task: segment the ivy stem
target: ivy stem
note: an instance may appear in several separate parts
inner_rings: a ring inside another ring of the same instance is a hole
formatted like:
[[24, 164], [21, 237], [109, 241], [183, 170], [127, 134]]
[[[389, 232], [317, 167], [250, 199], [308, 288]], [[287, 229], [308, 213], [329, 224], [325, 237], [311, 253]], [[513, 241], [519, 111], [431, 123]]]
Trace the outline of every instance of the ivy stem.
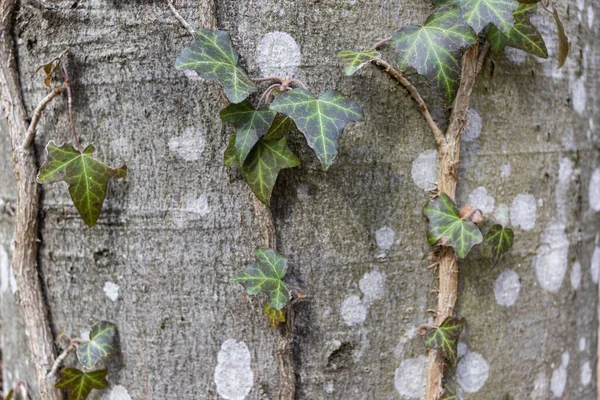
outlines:
[[283, 85], [277, 83], [268, 87], [262, 95], [259, 100], [257, 107], [258, 108], [263, 104], [268, 104], [269, 102], [269, 98], [273, 91], [278, 89], [283, 90]]
[[411, 96], [419, 107], [419, 109], [429, 126], [439, 147], [445, 144], [446, 140], [443, 133], [433, 119], [426, 104], [421, 96], [415, 86], [410, 83], [399, 71], [394, 68], [385, 60], [375, 60], [371, 63], [381, 68], [408, 90]]
[[253, 78], [251, 79], [252, 81], [257, 83], [262, 82], [272, 81], [276, 81], [280, 83], [284, 83], [284, 79], [279, 77], [265, 77], [263, 78]]
[[75, 128], [73, 119], [72, 104], [72, 91], [69, 76], [65, 65], [61, 59], [60, 63], [64, 74], [64, 86], [67, 92], [68, 98], [68, 103], [69, 119], [72, 133], [74, 141], [79, 152], [82, 153], [82, 149], [77, 136]]
[[391, 36], [380, 40], [373, 45], [372, 48], [373, 50], [377, 50], [378, 49], [382, 46], [386, 44], [390, 41], [391, 41], [392, 37]]
[[170, 10], [174, 16], [180, 23], [189, 33], [192, 37], [195, 36], [195, 32], [191, 27], [190, 25], [181, 15], [175, 8], [172, 0], [167, 0], [167, 4]]
[[62, 363], [70, 353], [77, 349], [79, 343], [81, 343], [81, 340], [68, 338], [69, 342], [68, 346], [56, 359], [51, 369], [47, 374], [46, 379], [49, 379], [56, 375]]
[[31, 122], [27, 131], [22, 147], [26, 148], [32, 145], [34, 141], [36, 133], [36, 129], [42, 114], [48, 104], [57, 96], [62, 93], [66, 90], [66, 85], [54, 88], [48, 95], [47, 94], [34, 110]]

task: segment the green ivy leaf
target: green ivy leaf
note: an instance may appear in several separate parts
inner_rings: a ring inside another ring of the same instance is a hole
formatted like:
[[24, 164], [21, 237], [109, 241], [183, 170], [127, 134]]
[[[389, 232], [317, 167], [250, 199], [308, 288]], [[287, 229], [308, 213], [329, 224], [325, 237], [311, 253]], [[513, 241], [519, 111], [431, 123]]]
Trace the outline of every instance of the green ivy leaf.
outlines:
[[445, 389], [440, 400], [459, 400], [459, 399], [454, 392], [449, 390], [450, 389]]
[[345, 76], [351, 76], [366, 64], [372, 61], [381, 59], [381, 55], [378, 51], [374, 50], [359, 51], [349, 50], [345, 50], [337, 53], [337, 58], [340, 58], [345, 64]]
[[514, 23], [513, 13], [518, 7], [520, 3], [516, 0], [447, 0], [446, 3], [454, 4], [461, 7], [464, 20], [472, 27], [475, 33], [479, 34], [488, 24], [492, 24], [499, 28], [504, 34], [509, 35]]
[[265, 135], [271, 126], [276, 116], [276, 112], [271, 110], [266, 105], [255, 110], [250, 101], [246, 100], [238, 104], [232, 104], [220, 111], [220, 116], [223, 121], [234, 124], [236, 128], [236, 135], [235, 146], [238, 163], [243, 164], [246, 158], [259, 139]]
[[56, 388], [68, 390], [70, 400], [85, 400], [93, 389], [101, 390], [109, 386], [109, 382], [105, 379], [108, 373], [107, 369], [91, 371], [86, 373], [74, 368], [63, 368], [61, 371], [61, 378], [55, 385]]
[[278, 112], [271, 126], [267, 132], [264, 137], [265, 140], [269, 140], [280, 139], [283, 135], [297, 129], [296, 128], [294, 121], [289, 117]]
[[451, 198], [447, 194], [442, 194], [432, 202], [425, 207], [424, 213], [429, 220], [428, 242], [432, 245], [440, 241], [442, 245], [451, 246], [460, 258], [466, 257], [473, 246], [482, 242], [483, 238], [479, 229], [473, 222], [461, 219], [459, 211]]
[[463, 21], [460, 8], [450, 5], [445, 5], [435, 9], [426, 21], [423, 26], [414, 25], [402, 29], [393, 35], [391, 43], [397, 54], [400, 69], [405, 70], [409, 67], [415, 68], [417, 72], [426, 77], [430, 84], [440, 91], [448, 104], [453, 103], [459, 84], [461, 69], [461, 62], [462, 50], [476, 42], [477, 37], [471, 28]]
[[233, 103], [238, 103], [247, 98], [249, 94], [255, 91], [256, 87], [246, 74], [238, 65], [239, 55], [233, 46], [228, 32], [216, 30], [209, 30], [201, 28], [196, 32], [196, 39], [177, 57], [176, 68], [194, 70], [201, 78], [215, 80], [220, 82], [228, 99]]
[[286, 137], [276, 140], [260, 140], [250, 153], [240, 170], [244, 179], [258, 199], [266, 205], [270, 205], [270, 198], [280, 170], [286, 168], [291, 168], [300, 165], [300, 161], [288, 147]]
[[489, 29], [488, 38], [491, 44], [492, 51], [497, 54], [506, 46], [513, 47], [530, 53], [542, 58], [547, 58], [548, 54], [546, 46], [542, 36], [531, 22], [528, 14], [538, 6], [534, 5], [521, 5], [514, 14], [515, 21], [513, 28], [508, 36], [502, 33], [497, 27], [493, 26]]
[[52, 141], [47, 144], [47, 159], [40, 169], [37, 179], [39, 183], [46, 184], [64, 181], [68, 184], [69, 192], [75, 206], [84, 222], [90, 227], [95, 225], [99, 217], [106, 194], [109, 180], [113, 178], [117, 179], [126, 177], [127, 169], [126, 165], [113, 169], [102, 163], [92, 158], [92, 154], [95, 150], [93, 146], [88, 146], [81, 153], [69, 144], [57, 146]]
[[354, 101], [333, 90], [324, 92], [317, 98], [306, 90], [299, 88], [282, 94], [273, 101], [270, 108], [291, 117], [300, 131], [304, 134], [309, 145], [315, 152], [325, 170], [331, 166], [337, 154], [339, 139], [347, 123], [363, 120], [363, 113], [359, 105]]
[[512, 229], [503, 226], [499, 224], [496, 224], [491, 227], [487, 233], [483, 244], [490, 247], [493, 261], [497, 263], [501, 256], [512, 248], [514, 241], [514, 233]]
[[275, 329], [280, 323], [284, 323], [286, 320], [285, 309], [276, 310], [269, 305], [269, 303], [266, 303], [263, 309], [264, 313], [268, 320], [270, 325]]
[[80, 345], [77, 351], [77, 356], [81, 364], [88, 369], [93, 368], [100, 359], [109, 357], [114, 353], [115, 340], [117, 332], [116, 325], [106, 321], [101, 321], [93, 325], [90, 334], [90, 340]]
[[234, 134], [230, 135], [228, 141], [228, 145], [225, 151], [224, 156], [224, 164], [226, 167], [230, 167], [237, 166], [237, 158], [235, 145], [236, 141], [236, 135]]
[[7, 400], [11, 400], [13, 399], [14, 391], [12, 390], [10, 390], [6, 398], [4, 399]]
[[568, 39], [565, 32], [563, 24], [556, 9], [553, 9], [553, 15], [557, 26], [558, 34], [558, 67], [556, 68], [561, 68], [564, 64], [568, 55], [569, 51], [569, 47], [570, 47]]
[[287, 305], [289, 297], [289, 287], [283, 280], [286, 274], [288, 266], [287, 259], [278, 253], [270, 249], [261, 248], [256, 251], [257, 262], [247, 266], [245, 269], [232, 278], [232, 283], [239, 283], [243, 285], [249, 295], [254, 295], [260, 293], [266, 293], [269, 297], [268, 305], [275, 310], [280, 310]]
[[439, 350], [446, 360], [453, 365], [455, 365], [457, 357], [457, 349], [458, 339], [465, 323], [464, 319], [460, 319], [450, 316], [445, 319], [441, 325], [437, 328], [429, 329], [425, 337], [425, 346], [429, 349]]

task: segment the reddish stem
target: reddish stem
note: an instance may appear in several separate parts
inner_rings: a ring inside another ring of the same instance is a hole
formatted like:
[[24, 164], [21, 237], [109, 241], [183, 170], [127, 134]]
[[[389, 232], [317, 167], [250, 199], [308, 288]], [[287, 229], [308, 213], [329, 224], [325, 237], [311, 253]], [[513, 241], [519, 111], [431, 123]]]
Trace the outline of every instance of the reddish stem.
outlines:
[[74, 141], [79, 152], [82, 153], [82, 149], [77, 136], [75, 128], [73, 119], [72, 104], [72, 91], [68, 74], [67, 70], [65, 66], [61, 60], [61, 64], [64, 75], [64, 85], [66, 89], [68, 96], [68, 104], [69, 116], [70, 124]]

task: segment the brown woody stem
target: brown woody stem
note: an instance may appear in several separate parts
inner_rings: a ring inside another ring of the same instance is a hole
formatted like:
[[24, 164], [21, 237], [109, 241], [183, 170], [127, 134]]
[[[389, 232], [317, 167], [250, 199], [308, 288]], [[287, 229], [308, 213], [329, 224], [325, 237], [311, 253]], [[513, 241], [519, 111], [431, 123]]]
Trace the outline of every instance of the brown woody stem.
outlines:
[[25, 148], [31, 146], [35, 140], [36, 129], [42, 114], [48, 104], [58, 95], [62, 93], [66, 90], [65, 85], [55, 88], [42, 100], [36, 108], [33, 113], [32, 119], [30, 124], [24, 141], [22, 146]]
[[170, 10], [174, 16], [180, 23], [189, 33], [193, 38], [195, 35], [195, 31], [191, 28], [190, 24], [186, 21], [176, 9], [173, 4], [173, 0], [167, 0], [167, 4]]

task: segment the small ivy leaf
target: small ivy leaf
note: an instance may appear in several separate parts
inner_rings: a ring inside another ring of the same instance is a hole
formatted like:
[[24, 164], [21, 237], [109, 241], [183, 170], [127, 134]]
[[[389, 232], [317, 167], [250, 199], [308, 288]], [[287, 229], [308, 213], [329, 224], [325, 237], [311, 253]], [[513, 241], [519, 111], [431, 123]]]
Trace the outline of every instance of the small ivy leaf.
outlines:
[[428, 242], [432, 245], [440, 241], [445, 245], [452, 247], [460, 258], [466, 257], [473, 246], [482, 242], [483, 237], [479, 229], [473, 222], [466, 220], [460, 218], [459, 211], [451, 198], [447, 194], [442, 194], [424, 208], [424, 213], [429, 220]]
[[454, 392], [448, 389], [445, 389], [440, 400], [459, 400], [459, 399]]
[[303, 133], [309, 145], [315, 152], [325, 171], [331, 166], [337, 154], [339, 139], [347, 123], [363, 120], [363, 112], [359, 105], [353, 100], [345, 97], [337, 91], [330, 90], [322, 93], [318, 99], [306, 90], [298, 88], [282, 94], [273, 101], [270, 108], [291, 117], [299, 130]]
[[93, 368], [100, 359], [110, 357], [114, 351], [114, 344], [117, 332], [116, 325], [106, 321], [100, 321], [93, 326], [90, 333], [90, 340], [80, 345], [77, 351], [77, 356], [81, 364], [88, 369]]
[[113, 178], [117, 179], [126, 177], [127, 165], [114, 169], [92, 158], [92, 153], [96, 150], [91, 145], [85, 148], [81, 153], [69, 144], [65, 144], [59, 147], [51, 141], [46, 147], [47, 157], [38, 174], [37, 180], [41, 184], [46, 184], [64, 181], [68, 184], [69, 192], [75, 206], [83, 220], [90, 227], [95, 225], [99, 217], [106, 194], [109, 180]]
[[269, 305], [269, 303], [266, 303], [263, 309], [264, 313], [268, 320], [270, 325], [275, 329], [280, 323], [284, 323], [286, 320], [285, 311], [284, 309], [276, 310]]
[[61, 378], [55, 385], [56, 388], [68, 390], [70, 400], [85, 400], [93, 389], [101, 390], [109, 386], [109, 382], [105, 379], [109, 371], [105, 369], [92, 371], [87, 373], [74, 368], [63, 368], [61, 371]]
[[62, 57], [70, 52], [68, 48], [67, 50], [63, 51], [59, 56], [44, 64], [38, 67], [36, 71], [37, 72], [42, 69], [43, 69], [46, 75], [44, 80], [44, 84], [48, 87], [50, 87], [51, 80], [53, 75], [58, 71], [61, 65], [61, 61], [60, 61]]
[[216, 30], [211, 30], [200, 28], [196, 33], [196, 38], [176, 59], [176, 68], [194, 70], [201, 78], [215, 80], [220, 82], [228, 99], [233, 103], [240, 103], [251, 93], [255, 91], [256, 87], [246, 74], [238, 65], [239, 55], [233, 46], [228, 32]]
[[440, 351], [446, 360], [453, 365], [455, 365], [457, 357], [457, 349], [458, 339], [465, 323], [464, 319], [461, 319], [450, 316], [445, 319], [439, 327], [428, 330], [425, 339], [425, 346], [429, 349], [434, 349]]
[[13, 399], [14, 391], [12, 390], [10, 390], [6, 398], [4, 399], [7, 400], [11, 400]]
[[230, 167], [237, 166], [237, 160], [235, 144], [236, 142], [236, 135], [234, 134], [230, 135], [228, 141], [228, 145], [225, 151], [224, 156], [224, 164], [226, 167]]
[[291, 168], [300, 165], [300, 161], [288, 147], [286, 137], [276, 140], [263, 140], [262, 138], [252, 150], [240, 170], [244, 179], [258, 199], [266, 205], [270, 205], [270, 198], [280, 170], [286, 168]]
[[238, 163], [243, 164], [246, 158], [259, 139], [265, 135], [271, 126], [276, 116], [276, 112], [271, 110], [266, 105], [255, 110], [250, 101], [246, 100], [241, 103], [236, 104], [232, 104], [220, 111], [220, 116], [223, 121], [234, 124], [236, 129], [236, 137], [235, 146]]
[[418, 73], [426, 77], [429, 82], [441, 93], [448, 104], [452, 104], [459, 86], [462, 50], [476, 42], [477, 37], [469, 25], [465, 23], [461, 16], [461, 9], [452, 5], [444, 5], [435, 9], [422, 26], [415, 25], [404, 28], [393, 35], [391, 43], [398, 56], [399, 69], [405, 70], [409, 67], [415, 68]]
[[261, 248], [256, 251], [257, 262], [248, 266], [242, 271], [232, 278], [232, 283], [239, 283], [243, 285], [249, 295], [254, 295], [260, 293], [266, 293], [269, 297], [268, 305], [275, 310], [280, 310], [287, 305], [289, 297], [289, 287], [283, 280], [288, 269], [287, 259], [278, 253], [270, 249]]
[[278, 112], [271, 126], [267, 132], [264, 137], [265, 140], [269, 140], [280, 139], [283, 135], [288, 133], [297, 129], [295, 124], [293, 120], [289, 117]]
[[365, 65], [372, 61], [381, 59], [381, 55], [378, 51], [374, 50], [359, 51], [349, 50], [345, 50], [338, 53], [336, 57], [341, 59], [345, 63], [345, 67], [344, 71], [346, 76], [351, 76]]
[[497, 263], [501, 256], [512, 248], [514, 241], [514, 233], [512, 229], [503, 226], [499, 224], [495, 224], [488, 231], [483, 243], [490, 247], [494, 263]]
[[556, 68], [561, 68], [564, 64], [568, 55], [570, 45], [567, 37], [565, 32], [563, 24], [556, 9], [553, 9], [553, 15], [557, 26], [558, 34], [558, 67]]
[[452, 3], [462, 8], [462, 16], [467, 23], [472, 27], [475, 33], [479, 34], [488, 24], [492, 24], [499, 28], [505, 35], [509, 35], [514, 23], [513, 13], [518, 7], [520, 3], [516, 0], [447, 0], [446, 3]]
[[488, 38], [491, 44], [491, 49], [496, 55], [506, 46], [516, 48], [528, 52], [544, 59], [548, 57], [548, 52], [543, 38], [536, 28], [531, 22], [528, 13], [538, 7], [534, 4], [530, 5], [521, 5], [514, 14], [515, 22], [513, 28], [508, 36], [504, 34], [495, 26], [491, 27], [488, 34]]

